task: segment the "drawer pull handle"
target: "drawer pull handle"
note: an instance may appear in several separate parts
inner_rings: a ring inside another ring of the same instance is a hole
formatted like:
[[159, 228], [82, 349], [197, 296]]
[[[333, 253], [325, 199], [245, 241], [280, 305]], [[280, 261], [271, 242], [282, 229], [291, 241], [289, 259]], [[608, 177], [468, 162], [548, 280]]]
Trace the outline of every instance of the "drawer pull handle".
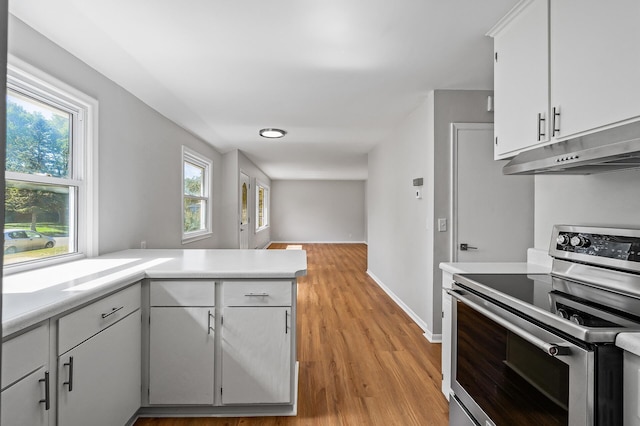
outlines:
[[69, 371], [68, 376], [69, 377], [68, 381], [62, 383], [67, 386], [68, 386], [68, 391], [72, 393], [73, 387], [73, 366], [74, 364], [73, 357], [69, 357], [69, 362], [67, 363], [63, 363], [63, 366], [67, 366], [69, 367]]
[[289, 314], [287, 310], [285, 310], [285, 334], [288, 334], [289, 328]]
[[50, 380], [49, 371], [47, 371], [46, 370], [44, 379], [40, 379], [39, 381], [40, 383], [44, 383], [45, 391], [45, 397], [38, 402], [40, 403], [44, 403], [45, 405], [45, 410], [49, 411], [50, 407]]
[[212, 315], [211, 311], [209, 309], [208, 314], [208, 335], [210, 335], [212, 331], [215, 332], [215, 330], [211, 325], [211, 320], [212, 318], [215, 319], [215, 315]]
[[101, 316], [103, 319], [108, 317], [123, 309], [124, 307], [125, 306], [120, 306], [122, 307], [116, 308], [114, 306], [110, 312], [106, 313], [102, 313]]
[[248, 293], [243, 296], [248, 297], [266, 297], [270, 295], [267, 293]]

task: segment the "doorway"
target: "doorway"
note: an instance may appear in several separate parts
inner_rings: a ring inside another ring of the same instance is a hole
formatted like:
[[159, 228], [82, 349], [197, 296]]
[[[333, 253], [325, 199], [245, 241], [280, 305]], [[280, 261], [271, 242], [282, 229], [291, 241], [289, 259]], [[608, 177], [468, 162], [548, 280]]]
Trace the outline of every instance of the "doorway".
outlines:
[[533, 247], [534, 203], [534, 176], [504, 176], [501, 169], [508, 160], [495, 161], [493, 155], [493, 123], [451, 123], [452, 160], [452, 181], [451, 196], [452, 203], [451, 262], [503, 262], [526, 261], [527, 248]]

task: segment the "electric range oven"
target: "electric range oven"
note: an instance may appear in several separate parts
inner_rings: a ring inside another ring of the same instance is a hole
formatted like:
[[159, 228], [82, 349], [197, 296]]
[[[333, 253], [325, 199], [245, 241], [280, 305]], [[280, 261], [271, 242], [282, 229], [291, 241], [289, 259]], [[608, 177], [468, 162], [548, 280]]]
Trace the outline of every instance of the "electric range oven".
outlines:
[[450, 294], [454, 299], [452, 318], [452, 394], [450, 400], [450, 425], [513, 426], [577, 425], [622, 426], [623, 352], [614, 345], [616, 334], [625, 331], [640, 331], [640, 230], [566, 226], [555, 226], [549, 253], [554, 258], [551, 274], [456, 274]]

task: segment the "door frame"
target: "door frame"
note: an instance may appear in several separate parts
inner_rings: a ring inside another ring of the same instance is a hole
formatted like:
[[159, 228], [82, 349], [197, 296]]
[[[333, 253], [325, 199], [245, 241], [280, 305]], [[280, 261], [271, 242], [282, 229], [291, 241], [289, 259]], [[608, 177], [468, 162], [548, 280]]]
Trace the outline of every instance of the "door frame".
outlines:
[[450, 251], [449, 262], [457, 262], [458, 258], [458, 252], [457, 248], [458, 242], [458, 201], [457, 197], [458, 191], [458, 167], [457, 163], [459, 150], [458, 145], [459, 138], [458, 132], [468, 130], [494, 130], [494, 123], [479, 123], [457, 122], [450, 123], [451, 159], [450, 194], [450, 209], [451, 213], [450, 230]]

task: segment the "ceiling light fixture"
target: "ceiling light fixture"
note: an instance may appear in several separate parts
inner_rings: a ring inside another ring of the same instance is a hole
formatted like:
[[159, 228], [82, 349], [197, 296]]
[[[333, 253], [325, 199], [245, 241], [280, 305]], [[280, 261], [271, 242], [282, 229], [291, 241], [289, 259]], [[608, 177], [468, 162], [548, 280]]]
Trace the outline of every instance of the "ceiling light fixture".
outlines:
[[259, 131], [260, 136], [264, 137], [265, 138], [280, 138], [286, 135], [287, 132], [285, 130], [274, 128], [264, 128]]

